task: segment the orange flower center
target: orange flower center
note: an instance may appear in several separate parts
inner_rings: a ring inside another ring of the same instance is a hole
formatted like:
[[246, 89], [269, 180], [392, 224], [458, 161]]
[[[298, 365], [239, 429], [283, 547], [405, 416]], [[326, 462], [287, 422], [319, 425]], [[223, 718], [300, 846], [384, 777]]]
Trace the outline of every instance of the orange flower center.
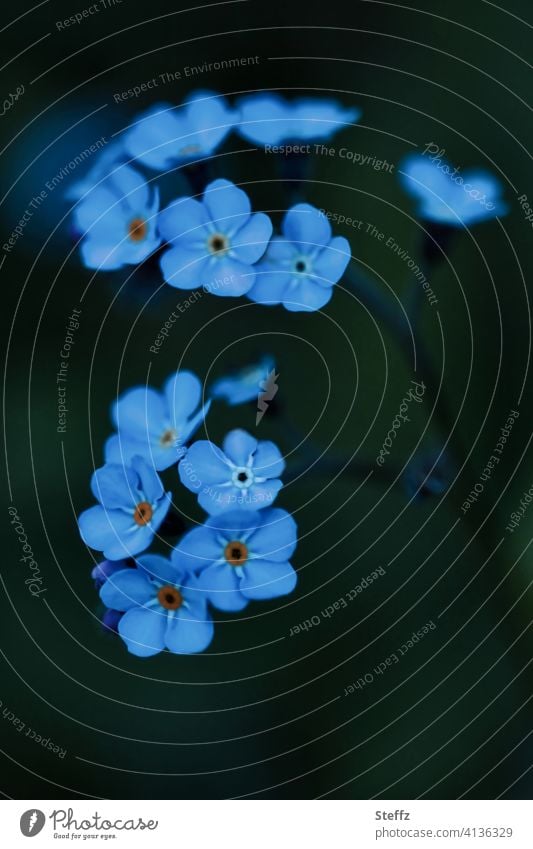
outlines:
[[169, 610], [175, 610], [182, 606], [183, 602], [183, 598], [178, 589], [170, 585], [167, 585], [160, 588], [157, 594], [158, 600], [161, 606]]
[[160, 443], [165, 447], [172, 445], [176, 441], [177, 437], [177, 432], [173, 429], [169, 429], [164, 431], [160, 438]]
[[139, 217], [136, 217], [129, 223], [128, 230], [129, 239], [134, 242], [138, 242], [143, 240], [146, 237], [148, 228], [145, 220]]
[[248, 550], [246, 545], [240, 541], [231, 541], [225, 546], [224, 555], [227, 562], [233, 566], [241, 566], [246, 563], [248, 556]]
[[137, 524], [141, 526], [148, 524], [152, 518], [153, 512], [151, 505], [147, 502], [141, 502], [137, 504], [134, 513], [134, 519]]

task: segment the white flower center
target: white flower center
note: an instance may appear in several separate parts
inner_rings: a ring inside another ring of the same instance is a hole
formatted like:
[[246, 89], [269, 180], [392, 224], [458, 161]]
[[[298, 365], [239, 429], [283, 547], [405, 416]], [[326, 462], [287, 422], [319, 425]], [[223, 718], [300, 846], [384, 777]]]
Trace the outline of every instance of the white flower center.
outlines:
[[232, 483], [240, 489], [247, 489], [254, 483], [254, 475], [252, 471], [249, 467], [236, 467], [232, 473]]

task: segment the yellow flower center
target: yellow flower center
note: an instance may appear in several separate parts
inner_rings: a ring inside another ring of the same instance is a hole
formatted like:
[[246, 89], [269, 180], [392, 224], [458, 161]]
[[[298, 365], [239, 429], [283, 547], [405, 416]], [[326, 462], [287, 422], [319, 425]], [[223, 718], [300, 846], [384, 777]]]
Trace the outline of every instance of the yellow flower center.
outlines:
[[246, 545], [240, 541], [231, 541], [225, 546], [224, 553], [225, 558], [229, 565], [235, 566], [243, 566], [246, 562], [248, 558], [248, 550]]

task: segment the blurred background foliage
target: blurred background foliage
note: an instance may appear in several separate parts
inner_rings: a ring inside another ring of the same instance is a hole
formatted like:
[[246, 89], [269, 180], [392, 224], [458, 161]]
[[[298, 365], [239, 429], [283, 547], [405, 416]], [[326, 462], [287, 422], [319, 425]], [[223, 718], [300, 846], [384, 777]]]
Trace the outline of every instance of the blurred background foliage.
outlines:
[[[331, 144], [395, 163], [392, 175], [334, 157], [315, 157], [304, 197], [314, 205], [373, 223], [416, 258], [422, 240], [411, 200], [400, 189], [395, 166], [414, 147], [436, 142], [456, 166], [488, 168], [502, 179], [510, 214], [457, 235], [445, 260], [430, 277], [442, 325], [443, 343], [435, 310], [422, 306], [423, 335], [440, 373], [444, 343], [444, 390], [457, 422], [449, 445], [463, 466], [444, 498], [411, 501], [400, 485], [309, 471], [283, 490], [278, 503], [294, 513], [299, 525], [298, 588], [291, 598], [253, 606], [237, 618], [219, 614], [215, 640], [205, 656], [136, 659], [100, 628], [97, 596], [89, 576], [94, 560], [79, 538], [74, 516], [90, 504], [89, 479], [110, 430], [109, 406], [116, 393], [148, 378], [155, 386], [180, 365], [210, 381], [267, 350], [276, 356], [281, 413], [264, 417], [260, 432], [290, 452], [312, 428], [315, 446], [373, 460], [414, 374], [384, 327], [382, 343], [371, 315], [340, 285], [323, 315], [298, 314], [205, 296], [181, 317], [157, 357], [148, 352], [158, 329], [187, 294], [163, 285], [154, 269], [90, 276], [74, 250], [62, 187], [50, 192], [2, 266], [6, 342], [9, 346], [6, 377], [7, 501], [16, 505], [45, 579], [46, 594], [35, 600], [28, 592], [15, 534], [8, 522], [2, 607], [3, 663], [0, 700], [28, 725], [68, 750], [61, 760], [2, 720], [4, 792], [18, 798], [60, 798], [77, 794], [121, 798], [316, 797], [496, 797], [528, 798], [532, 789], [527, 735], [530, 728], [531, 601], [530, 509], [512, 536], [504, 528], [533, 477], [530, 459], [531, 413], [529, 280], [531, 232], [516, 197], [531, 190], [528, 54], [532, 39], [527, 0], [511, 0], [500, 10], [494, 3], [433, 0], [417, 11], [393, 2], [200, 3], [194, 10], [157, 0], [149, 5], [124, 0], [61, 32], [54, 25], [84, 6], [50, 1], [2, 32], [10, 64], [2, 71], [5, 94], [23, 83], [26, 93], [2, 119], [5, 197], [0, 215], [4, 242], [33, 198], [64, 165], [101, 136], [111, 137], [154, 101], [177, 102], [198, 86], [234, 96], [258, 89], [331, 95], [364, 111], [358, 126], [344, 130]], [[212, 172], [247, 185], [255, 208], [270, 211], [277, 225], [289, 203], [275, 158], [255, 150], [232, 134]], [[361, 266], [401, 298], [413, 280], [404, 262], [367, 233], [340, 226]], [[67, 434], [57, 434], [56, 376], [66, 320], [83, 295], [81, 321], [69, 367]], [[481, 473], [511, 409], [516, 409], [525, 380], [520, 413], [501, 461], [478, 503], [464, 516], [459, 507]], [[387, 572], [349, 606], [307, 633], [289, 638], [290, 629], [337, 599], [379, 565]], [[430, 619], [438, 626], [389, 671], [360, 692], [344, 697], [344, 688], [374, 668]], [[231, 426], [255, 429], [255, 408], [214, 406], [206, 425], [217, 442]], [[402, 433], [393, 462], [405, 463], [429, 421], [425, 404]], [[112, 96], [160, 74], [178, 72], [182, 79], [120, 104]], [[260, 57], [255, 65], [185, 77], [184, 68], [246, 55]], [[172, 487], [178, 507], [195, 522], [204, 515], [175, 478]], [[184, 191], [179, 172], [165, 180], [165, 200]], [[420, 445], [442, 444], [442, 433], [432, 421]]]

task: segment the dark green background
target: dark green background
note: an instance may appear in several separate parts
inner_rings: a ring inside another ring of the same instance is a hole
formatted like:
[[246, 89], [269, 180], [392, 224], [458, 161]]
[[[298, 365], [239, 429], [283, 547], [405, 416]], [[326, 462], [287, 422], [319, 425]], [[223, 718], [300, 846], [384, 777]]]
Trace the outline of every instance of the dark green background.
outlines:
[[[430, 278], [439, 301], [445, 349], [443, 390], [457, 419], [450, 450], [465, 466], [444, 498], [409, 504], [402, 487], [308, 472], [281, 493], [278, 504], [295, 513], [301, 539], [293, 562], [301, 577], [291, 598], [253, 606], [238, 618], [220, 615], [212, 648], [202, 656], [137, 659], [99, 628], [97, 596], [88, 575], [94, 559], [78, 538], [75, 515], [90, 504], [89, 477], [110, 431], [109, 404], [118, 392], [147, 378], [157, 386], [180, 364], [209, 380], [267, 350], [276, 356], [282, 405], [292, 426], [267, 413], [259, 431], [288, 451], [296, 446], [291, 428], [312, 433], [316, 445], [374, 458], [413, 374], [383, 326], [384, 349], [370, 314], [340, 286], [322, 315], [296, 314], [205, 296], [181, 318], [157, 358], [147, 351], [159, 328], [186, 294], [162, 285], [157, 274], [98, 274], [87, 289], [69, 372], [67, 434], [57, 435], [55, 377], [67, 318], [91, 279], [71, 247], [61, 187], [51, 193], [2, 267], [7, 359], [6, 428], [11, 497], [6, 486], [0, 698], [22, 721], [69, 751], [62, 761], [1, 720], [3, 793], [14, 798], [64, 798], [75, 794], [119, 798], [316, 797], [430, 797], [527, 798], [531, 793], [531, 666], [531, 534], [533, 507], [512, 536], [504, 528], [533, 477], [528, 446], [531, 432], [529, 273], [531, 233], [516, 196], [532, 192], [530, 160], [529, 60], [531, 6], [524, 0], [510, 0], [503, 11], [481, 0], [420, 3], [423, 14], [393, 3], [245, 2], [183, 10], [171, 3], [128, 0], [60, 33], [54, 23], [89, 4], [51, 1], [3, 32], [6, 57], [14, 56], [48, 32], [52, 34], [4, 68], [2, 92], [26, 85], [26, 95], [0, 121], [5, 134], [2, 243], [35, 193], [84, 147], [125, 127], [141, 109], [162, 99], [177, 102], [198, 85], [233, 95], [262, 88], [333, 95], [364, 110], [359, 126], [345, 130], [332, 143], [396, 163], [415, 146], [435, 141], [462, 170], [479, 165], [499, 174], [511, 214], [458, 235], [445, 262]], [[372, 222], [416, 257], [422, 235], [396, 176], [335, 159], [318, 158], [303, 194], [312, 204]], [[231, 135], [213, 172], [246, 185], [256, 208], [270, 211], [277, 224], [289, 203], [274, 160]], [[367, 265], [383, 292], [404, 293], [412, 280], [404, 263], [367, 235], [341, 227], [357, 260]], [[257, 55], [258, 65], [183, 80], [127, 103], [113, 104], [113, 94], [166, 71], [233, 57]], [[464, 517], [459, 507], [482, 471], [510, 411], [527, 380], [519, 416], [499, 467], [474, 508]], [[361, 692], [342, 698], [344, 688], [384, 659], [457, 597], [436, 628], [396, 666]], [[333, 602], [379, 565], [388, 572], [354, 603], [307, 634], [288, 638], [290, 628]], [[40, 599], [31, 598], [6, 508], [15, 503], [43, 573], [47, 591]], [[254, 429], [255, 409], [215, 406], [208, 419], [209, 433], [217, 442], [231, 426]], [[394, 462], [405, 463], [429, 421], [425, 406], [396, 444]], [[436, 310], [423, 306], [423, 334], [439, 372], [443, 364]], [[177, 505], [197, 522], [203, 514], [169, 472]], [[183, 190], [178, 173], [165, 181], [164, 201]], [[432, 421], [427, 431], [437, 443], [443, 434]], [[5, 11], [8, 21], [30, 6]]]

